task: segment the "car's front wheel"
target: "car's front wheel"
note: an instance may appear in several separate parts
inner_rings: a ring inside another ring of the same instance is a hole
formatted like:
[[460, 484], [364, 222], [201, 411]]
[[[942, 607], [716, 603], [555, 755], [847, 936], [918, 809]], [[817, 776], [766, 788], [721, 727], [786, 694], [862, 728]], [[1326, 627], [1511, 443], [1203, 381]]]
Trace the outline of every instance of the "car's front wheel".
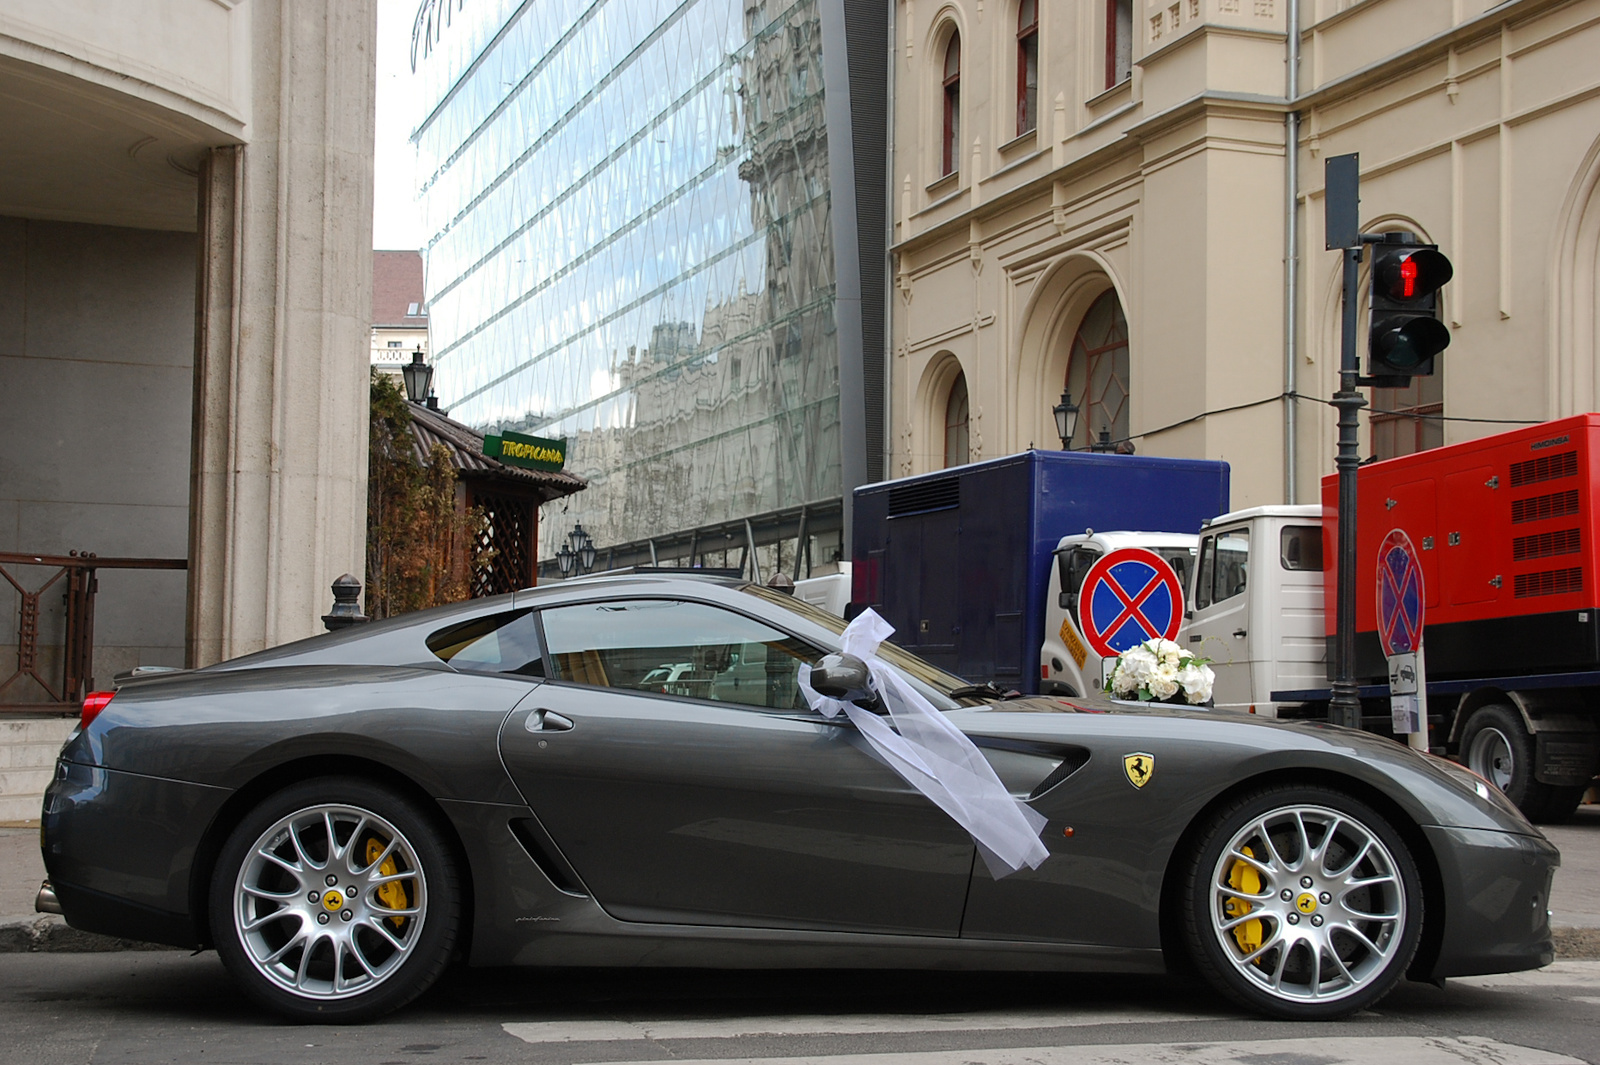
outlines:
[[411, 802], [383, 787], [361, 779], [329, 777], [300, 782], [267, 798], [243, 819], [224, 845], [213, 874], [209, 905], [213, 939], [224, 963], [252, 999], [301, 1022], [357, 1022], [380, 1016], [410, 1001], [438, 979], [453, 950], [460, 912], [457, 872], [448, 846], [431, 820]]
[[1280, 786], [1247, 794], [1218, 811], [1203, 831], [1187, 874], [1186, 929], [1192, 955], [1203, 975], [1221, 991], [1250, 1008], [1284, 1019], [1329, 1019], [1347, 1015], [1375, 1003], [1401, 978], [1415, 953], [1423, 920], [1423, 898], [1415, 863], [1403, 840], [1380, 814], [1346, 794], [1327, 788]]

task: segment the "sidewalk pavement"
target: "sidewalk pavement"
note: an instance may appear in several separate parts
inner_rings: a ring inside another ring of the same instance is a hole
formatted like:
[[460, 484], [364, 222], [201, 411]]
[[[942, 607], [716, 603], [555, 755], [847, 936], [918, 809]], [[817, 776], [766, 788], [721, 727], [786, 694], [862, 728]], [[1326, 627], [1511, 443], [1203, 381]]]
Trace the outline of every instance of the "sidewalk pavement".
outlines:
[[[0, 953], [39, 951], [84, 952], [135, 949], [166, 949], [77, 931], [67, 926], [60, 917], [34, 913], [34, 899], [45, 875], [37, 828], [0, 827]], [[1582, 806], [1567, 825], [1545, 826], [1543, 830], [1562, 852], [1562, 864], [1554, 880], [1551, 903], [1557, 955], [1564, 958], [1600, 958], [1600, 805]]]

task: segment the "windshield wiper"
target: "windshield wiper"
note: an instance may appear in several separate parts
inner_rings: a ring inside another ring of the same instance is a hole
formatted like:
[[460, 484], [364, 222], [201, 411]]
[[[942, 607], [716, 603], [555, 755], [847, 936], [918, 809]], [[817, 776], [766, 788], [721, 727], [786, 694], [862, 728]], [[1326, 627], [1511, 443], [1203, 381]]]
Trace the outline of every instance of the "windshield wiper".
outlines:
[[993, 699], [1005, 701], [1022, 697], [1022, 693], [1014, 689], [1002, 689], [991, 681], [980, 684], [974, 684], [962, 686], [949, 690], [946, 694], [953, 698], [973, 697]]

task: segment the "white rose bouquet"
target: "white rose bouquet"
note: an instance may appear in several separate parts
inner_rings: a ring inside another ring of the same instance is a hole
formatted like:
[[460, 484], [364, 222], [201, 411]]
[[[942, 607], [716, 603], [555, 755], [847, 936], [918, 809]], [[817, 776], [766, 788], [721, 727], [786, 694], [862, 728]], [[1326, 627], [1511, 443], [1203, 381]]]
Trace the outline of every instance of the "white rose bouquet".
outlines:
[[1109, 675], [1105, 690], [1116, 698], [1198, 705], [1208, 703], [1212, 697], [1214, 674], [1207, 664], [1209, 660], [1189, 653], [1172, 640], [1153, 639], [1122, 651]]

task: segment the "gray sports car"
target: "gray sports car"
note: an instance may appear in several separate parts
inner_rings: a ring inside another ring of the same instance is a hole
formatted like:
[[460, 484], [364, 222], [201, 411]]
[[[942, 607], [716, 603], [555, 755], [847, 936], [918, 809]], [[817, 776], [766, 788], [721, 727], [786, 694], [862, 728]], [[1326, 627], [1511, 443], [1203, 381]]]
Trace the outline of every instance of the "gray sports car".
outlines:
[[[64, 747], [42, 812], [47, 888], [74, 927], [181, 946], [213, 946], [251, 997], [298, 1020], [357, 1021], [395, 1009], [425, 990], [458, 955], [472, 965], [871, 967], [1198, 972], [1224, 994], [1274, 1017], [1331, 1018], [1369, 1006], [1399, 980], [1532, 969], [1553, 959], [1546, 902], [1558, 852], [1495, 790], [1459, 766], [1360, 732], [1201, 710], [1053, 698], [1016, 699], [946, 674], [886, 644], [879, 658], [977, 745], [1007, 791], [1046, 819], [1043, 863], [996, 879], [966, 830], [892, 769], [848, 718], [813, 711], [803, 680], [854, 674], [839, 652], [842, 622], [786, 595], [739, 581], [633, 576], [584, 580], [402, 616], [192, 671], [139, 677], [86, 705], [85, 722]], [[870, 687], [843, 693], [869, 711], [879, 702]]]

